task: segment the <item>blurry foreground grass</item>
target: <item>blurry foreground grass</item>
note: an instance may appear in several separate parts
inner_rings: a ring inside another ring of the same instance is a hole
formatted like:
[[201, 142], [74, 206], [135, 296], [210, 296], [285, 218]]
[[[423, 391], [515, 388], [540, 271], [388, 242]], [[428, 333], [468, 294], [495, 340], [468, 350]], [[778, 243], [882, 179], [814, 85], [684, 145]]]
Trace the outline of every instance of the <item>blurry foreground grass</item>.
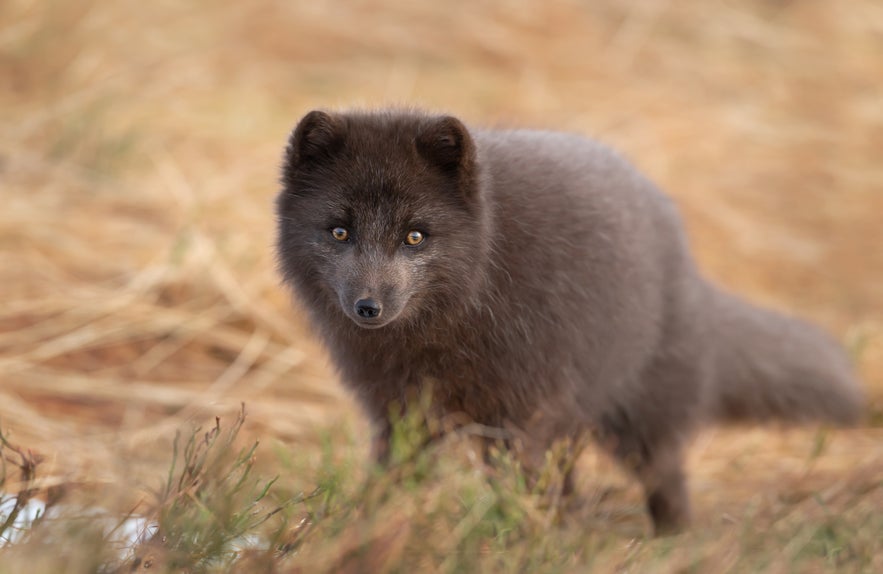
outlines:
[[[88, 510], [98, 502], [73, 491], [55, 497], [42, 515], [17, 532], [15, 543], [0, 546], [0, 572], [283, 572], [659, 572], [876, 572], [883, 568], [883, 467], [867, 468], [852, 477], [849, 484], [808, 490], [798, 483], [772, 508], [742, 507], [724, 521], [703, 525], [676, 537], [650, 540], [644, 536], [645, 519], [639, 496], [617, 487], [597, 485], [563, 500], [555, 496], [561, 478], [549, 470], [560, 466], [552, 453], [539, 486], [530, 489], [510, 456], [496, 451], [491, 467], [477, 460], [466, 436], [452, 436], [429, 448], [420, 448], [425, 426], [419, 414], [398, 423], [392, 458], [398, 462], [387, 472], [362, 468], [341, 436], [327, 436], [318, 466], [280, 452], [275, 466], [287, 476], [257, 477], [255, 459], [272, 455], [241, 441], [244, 408], [238, 417], [176, 439], [166, 475], [153, 477], [162, 484], [127, 512], [118, 511], [116, 522]], [[0, 490], [23, 505], [28, 500], [39, 463], [3, 439], [4, 469], [18, 467], [20, 478], [8, 472], [0, 475]], [[143, 519], [141, 530], [121, 544], [120, 525], [136, 514]], [[0, 540], [10, 537], [14, 515], [0, 515]], [[130, 493], [104, 493], [101, 504], [132, 497]]]

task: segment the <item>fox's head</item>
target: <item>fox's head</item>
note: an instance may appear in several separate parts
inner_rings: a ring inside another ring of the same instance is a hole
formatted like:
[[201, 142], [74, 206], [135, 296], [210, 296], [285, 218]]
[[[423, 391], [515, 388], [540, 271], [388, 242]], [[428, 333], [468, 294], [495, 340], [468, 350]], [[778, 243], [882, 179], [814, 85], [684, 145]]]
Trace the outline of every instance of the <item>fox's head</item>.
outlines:
[[281, 271], [319, 321], [326, 321], [329, 315], [343, 314], [360, 327], [375, 328], [413, 319], [439, 319], [468, 297], [468, 290], [479, 272], [488, 240], [475, 144], [466, 127], [456, 118], [408, 113], [358, 113], [336, 114], [313, 110], [294, 128], [285, 153], [281, 191], [277, 200], [278, 231], [277, 248]]

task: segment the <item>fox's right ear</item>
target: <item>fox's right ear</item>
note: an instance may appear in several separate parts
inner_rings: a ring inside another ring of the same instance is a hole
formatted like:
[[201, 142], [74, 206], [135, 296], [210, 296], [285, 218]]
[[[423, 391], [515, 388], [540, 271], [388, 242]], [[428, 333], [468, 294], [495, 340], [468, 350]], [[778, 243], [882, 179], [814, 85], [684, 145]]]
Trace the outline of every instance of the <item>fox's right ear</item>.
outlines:
[[286, 159], [290, 166], [329, 158], [343, 144], [344, 126], [340, 118], [322, 111], [314, 110], [303, 117], [291, 134], [286, 152]]
[[476, 184], [476, 148], [468, 130], [462, 122], [453, 116], [442, 116], [429, 121], [418, 134], [416, 141], [417, 152], [425, 159], [450, 176], [454, 178], [463, 197], [470, 197], [474, 195], [477, 189]]
[[424, 126], [417, 138], [416, 143], [418, 151], [423, 157], [443, 170], [451, 172], [470, 168], [475, 159], [475, 150], [474, 145], [467, 129], [460, 120], [452, 116], [443, 116], [434, 119]]

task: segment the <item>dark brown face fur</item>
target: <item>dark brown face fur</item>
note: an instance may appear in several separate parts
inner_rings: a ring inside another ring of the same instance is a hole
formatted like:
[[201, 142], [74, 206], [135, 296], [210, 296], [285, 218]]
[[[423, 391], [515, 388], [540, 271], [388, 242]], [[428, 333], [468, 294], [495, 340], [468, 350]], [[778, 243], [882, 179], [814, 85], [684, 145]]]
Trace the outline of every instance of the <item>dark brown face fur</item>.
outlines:
[[[306, 301], [318, 322], [326, 327], [329, 320], [344, 317], [359, 327], [374, 329], [420, 321], [432, 314], [454, 313], [463, 293], [453, 292], [450, 277], [462, 277], [461, 287], [468, 285], [478, 266], [484, 232], [482, 205], [475, 172], [475, 148], [465, 128], [454, 118], [396, 114], [388, 117], [329, 114], [311, 111], [295, 129], [287, 148], [282, 181], [283, 189], [277, 200], [278, 226], [278, 255], [284, 277]], [[416, 230], [423, 241], [411, 246], [406, 238]]]

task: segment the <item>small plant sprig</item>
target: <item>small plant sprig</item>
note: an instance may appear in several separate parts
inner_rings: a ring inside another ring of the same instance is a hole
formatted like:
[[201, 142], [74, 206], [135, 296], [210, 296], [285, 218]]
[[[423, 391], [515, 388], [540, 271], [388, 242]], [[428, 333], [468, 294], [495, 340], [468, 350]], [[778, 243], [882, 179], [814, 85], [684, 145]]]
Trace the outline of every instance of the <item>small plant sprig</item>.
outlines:
[[[11, 507], [8, 511], [0, 510], [0, 548], [14, 539], [18, 529], [16, 525], [22, 512], [37, 491], [35, 487], [37, 468], [43, 459], [41, 455], [21, 448], [11, 443], [0, 428], [0, 509], [9, 506], [9, 501], [13, 501]], [[15, 489], [15, 494], [9, 495], [4, 494], [7, 484], [8, 470], [10, 466], [18, 468], [20, 476], [19, 481]]]
[[214, 426], [206, 431], [196, 428], [181, 449], [181, 432], [177, 433], [173, 445], [173, 459], [165, 483], [155, 494], [155, 501], [148, 516], [155, 523], [155, 531], [135, 550], [130, 567], [147, 567], [154, 563], [168, 569], [204, 569], [213, 566], [231, 565], [245, 548], [273, 554], [270, 545], [258, 537], [259, 527], [282, 511], [288, 504], [275, 505], [267, 503], [268, 494], [276, 479], [264, 480], [252, 477], [258, 441], [245, 448], [236, 448], [236, 439], [246, 419], [245, 407], [243, 404], [234, 423], [226, 432], [222, 431], [220, 418], [216, 417]]

